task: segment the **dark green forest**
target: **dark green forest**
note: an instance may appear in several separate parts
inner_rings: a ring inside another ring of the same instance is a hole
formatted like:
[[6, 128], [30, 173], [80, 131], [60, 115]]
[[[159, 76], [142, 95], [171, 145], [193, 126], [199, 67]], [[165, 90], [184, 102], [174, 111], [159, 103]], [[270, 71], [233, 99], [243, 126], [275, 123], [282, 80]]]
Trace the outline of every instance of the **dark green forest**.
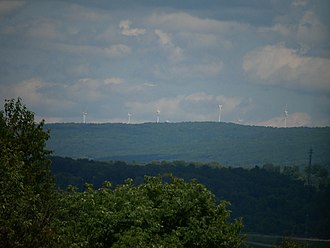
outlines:
[[53, 157], [51, 169], [57, 180], [58, 185], [62, 188], [66, 188], [70, 184], [82, 189], [85, 182], [93, 184], [97, 187], [101, 186], [103, 181], [110, 181], [114, 184], [122, 184], [126, 178], [132, 178], [137, 185], [143, 183], [144, 175], [163, 175], [170, 174], [188, 181], [194, 179], [206, 186], [219, 200], [228, 200], [231, 204], [230, 209], [234, 218], [243, 217], [244, 225], [244, 232], [282, 235], [289, 236], [300, 236], [330, 238], [330, 188], [327, 169], [321, 166], [311, 174], [313, 185], [306, 185], [306, 172], [293, 167], [280, 168], [269, 164], [260, 168], [257, 166], [251, 169], [221, 167], [218, 163], [196, 163], [180, 161], [172, 161], [154, 162], [142, 164], [117, 161], [100, 162], [84, 159], [74, 160], [70, 158]]
[[201, 122], [187, 122], [185, 123], [148, 123], [131, 125], [123, 124], [48, 124], [44, 126], [52, 131], [46, 146], [58, 156], [77, 158], [86, 158], [98, 160], [116, 160], [146, 162], [167, 160], [171, 161], [180, 160], [199, 162], [205, 162], [216, 161], [228, 166], [238, 166], [251, 167], [268, 163], [280, 165], [305, 165], [308, 160], [308, 152], [311, 147], [314, 151], [313, 162], [321, 164], [330, 164], [330, 128], [309, 128], [305, 127], [293, 128], [279, 128], [248, 126], [239, 125], [231, 123]]

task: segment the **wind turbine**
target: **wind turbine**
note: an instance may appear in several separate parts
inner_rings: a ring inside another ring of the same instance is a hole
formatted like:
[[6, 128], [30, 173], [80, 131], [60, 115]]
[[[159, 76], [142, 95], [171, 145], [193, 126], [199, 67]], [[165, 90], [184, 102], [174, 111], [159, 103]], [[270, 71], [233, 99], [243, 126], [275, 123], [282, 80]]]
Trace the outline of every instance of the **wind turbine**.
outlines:
[[128, 113], [128, 120], [127, 124], [130, 124], [130, 122], [132, 114], [130, 113]]
[[160, 117], [159, 119], [160, 111], [161, 110], [157, 109], [157, 117], [156, 122], [159, 123]]
[[221, 116], [222, 106], [223, 105], [219, 104], [219, 115], [218, 122], [221, 122]]
[[284, 119], [284, 125], [286, 129], [287, 125], [288, 113], [287, 107], [286, 105], [284, 112], [284, 116], [285, 114]]
[[82, 113], [83, 117], [83, 122], [85, 125], [86, 121], [87, 112], [84, 112]]

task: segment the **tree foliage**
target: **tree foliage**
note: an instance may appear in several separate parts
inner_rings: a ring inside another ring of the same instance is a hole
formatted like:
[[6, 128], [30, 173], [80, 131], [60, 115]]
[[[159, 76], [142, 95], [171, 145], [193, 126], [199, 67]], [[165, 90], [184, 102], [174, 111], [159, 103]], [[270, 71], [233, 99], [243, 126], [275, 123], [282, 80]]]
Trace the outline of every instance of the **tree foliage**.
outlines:
[[64, 205], [59, 220], [62, 232], [61, 240], [68, 247], [239, 247], [243, 238], [240, 234], [242, 224], [241, 220], [229, 221], [230, 213], [227, 208], [228, 202], [223, 201], [217, 204], [214, 195], [203, 186], [195, 181], [188, 182], [172, 176], [168, 177], [145, 177], [144, 183], [138, 186], [134, 185], [133, 180], [129, 180], [113, 189], [109, 187], [111, 183], [105, 183], [99, 190], [95, 190], [88, 183], [84, 192], [67, 191], [62, 199]]
[[54, 181], [49, 170], [49, 161], [48, 156], [50, 153], [45, 147], [49, 134], [43, 130], [43, 122], [36, 124], [34, 121], [34, 114], [31, 112], [22, 104], [21, 99], [16, 100], [6, 100], [4, 107], [4, 111], [0, 111], [0, 217], [0, 247], [50, 247], [54, 233], [51, 227], [51, 223], [55, 212], [54, 207], [55, 194], [54, 190]]
[[274, 246], [272, 247], [275, 248], [303, 248], [308, 246], [303, 245], [300, 243], [299, 242], [288, 239], [286, 239], [282, 241], [281, 244]]
[[60, 187], [64, 189], [70, 184], [77, 186], [81, 191], [85, 182], [91, 183], [98, 189], [106, 179], [115, 185], [122, 184], [127, 177], [133, 178], [136, 184], [142, 184], [144, 175], [161, 175], [169, 173], [188, 181], [195, 178], [204, 185], [219, 199], [229, 200], [231, 204], [230, 208], [233, 217], [244, 217], [244, 232], [293, 236], [312, 236], [322, 238], [330, 238], [330, 213], [329, 209], [330, 191], [329, 177], [325, 179], [329, 182], [323, 187], [317, 188], [306, 185], [304, 173], [295, 167], [291, 170], [287, 165], [281, 174], [277, 167], [268, 165], [263, 168], [256, 167], [252, 169], [234, 168], [224, 167], [216, 163], [202, 163], [179, 161], [173, 161], [151, 162], [146, 164], [130, 163], [119, 161], [111, 161], [103, 162], [84, 159], [76, 160], [69, 158], [52, 157], [52, 170]]

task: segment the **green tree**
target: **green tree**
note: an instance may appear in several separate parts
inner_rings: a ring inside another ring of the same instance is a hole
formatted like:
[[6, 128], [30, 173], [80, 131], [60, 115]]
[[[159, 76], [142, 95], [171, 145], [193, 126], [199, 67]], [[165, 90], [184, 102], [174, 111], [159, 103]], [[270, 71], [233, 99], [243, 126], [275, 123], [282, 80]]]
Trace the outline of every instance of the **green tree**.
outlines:
[[302, 175], [303, 176], [300, 171], [299, 166], [295, 165], [291, 166], [284, 166], [283, 169], [283, 174], [286, 175], [287, 175], [295, 179], [302, 179]]
[[6, 100], [3, 111], [0, 111], [0, 247], [51, 247], [55, 232], [52, 228], [52, 222], [55, 212], [55, 205], [56, 193], [54, 190], [54, 181], [49, 170], [49, 162], [48, 157], [50, 153], [45, 147], [49, 134], [43, 130], [44, 121], [36, 124], [34, 120], [34, 114], [28, 110], [19, 98], [18, 100]]
[[302, 248], [307, 246], [304, 246], [300, 243], [299, 242], [288, 239], [284, 239], [286, 240], [283, 240], [281, 244], [279, 245], [274, 246], [274, 248]]
[[307, 165], [305, 168], [306, 179], [308, 177], [310, 177], [310, 179], [309, 179], [312, 186], [316, 187], [318, 189], [326, 187], [329, 184], [328, 171], [326, 167], [326, 166], [318, 164], [314, 164], [316, 165], [312, 165], [310, 169]]
[[239, 220], [229, 221], [230, 213], [227, 209], [228, 203], [224, 201], [217, 204], [214, 196], [202, 185], [195, 181], [187, 182], [182, 179], [171, 177], [158, 177], [146, 177], [143, 184], [136, 186], [132, 180], [126, 180], [125, 184], [119, 185], [114, 189], [110, 188], [110, 183], [106, 183], [102, 188], [95, 190], [88, 184], [84, 192], [69, 191], [63, 193], [61, 214], [58, 223], [61, 230], [61, 242], [67, 247], [232, 247], [239, 247], [244, 237], [239, 234], [243, 223]]

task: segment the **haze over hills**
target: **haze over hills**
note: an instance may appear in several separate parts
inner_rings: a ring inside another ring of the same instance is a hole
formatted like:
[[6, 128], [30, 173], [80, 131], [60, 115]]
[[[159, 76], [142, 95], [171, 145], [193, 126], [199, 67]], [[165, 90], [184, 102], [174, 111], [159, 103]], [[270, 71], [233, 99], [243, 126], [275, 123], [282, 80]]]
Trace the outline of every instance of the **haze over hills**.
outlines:
[[306, 164], [308, 160], [308, 153], [311, 147], [313, 151], [313, 162], [325, 164], [330, 162], [330, 127], [318, 128], [279, 128], [246, 126], [229, 123], [203, 122], [182, 122], [180, 123], [155, 123], [133, 124], [79, 124], [75, 123], [53, 124], [47, 124], [45, 127], [51, 130], [50, 138], [47, 144], [48, 148], [54, 151], [54, 155], [76, 158], [87, 158], [99, 160], [120, 160], [145, 162], [155, 160], [179, 160], [208, 162], [216, 161], [224, 165], [235, 166], [250, 166], [271, 163], [279, 165]]

